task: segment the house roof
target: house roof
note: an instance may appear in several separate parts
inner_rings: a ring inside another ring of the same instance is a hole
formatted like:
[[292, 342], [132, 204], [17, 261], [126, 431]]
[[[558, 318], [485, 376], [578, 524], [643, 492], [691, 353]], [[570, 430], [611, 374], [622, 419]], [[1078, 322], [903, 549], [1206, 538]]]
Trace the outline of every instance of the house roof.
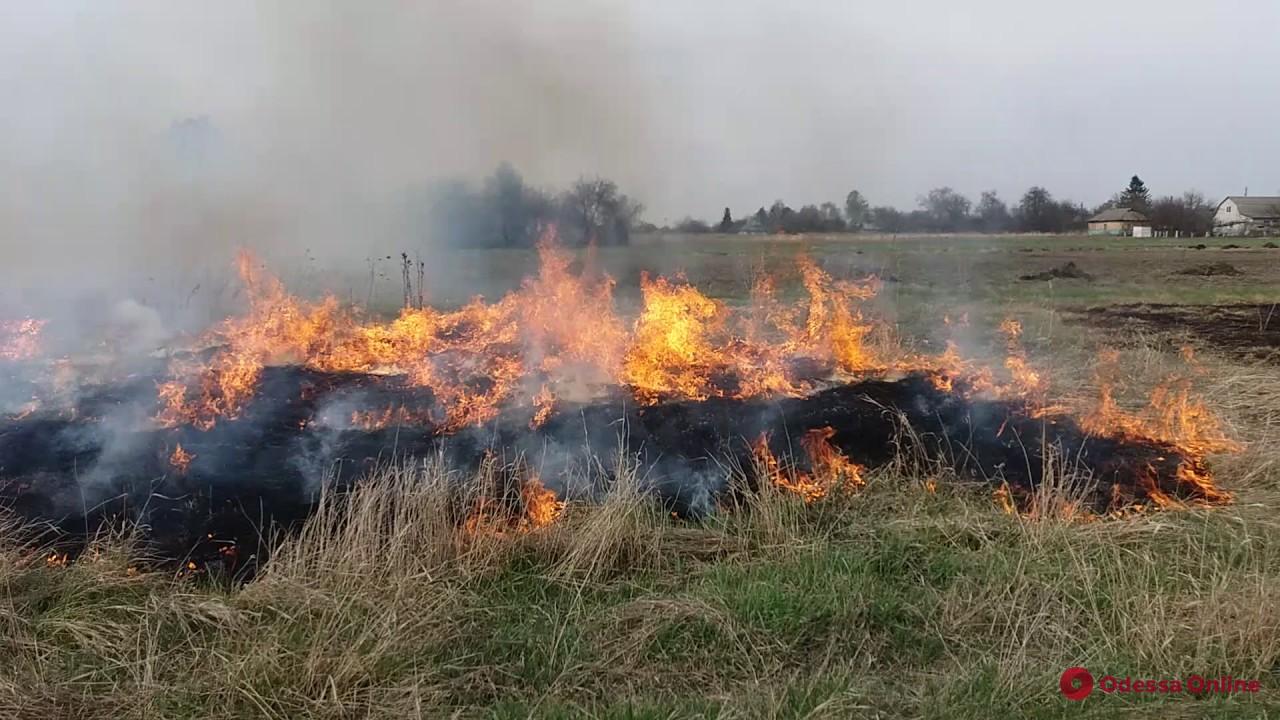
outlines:
[[1242, 215], [1252, 218], [1280, 218], [1280, 196], [1229, 196], [1222, 202], [1233, 201]]
[[1145, 215], [1129, 208], [1112, 208], [1103, 211], [1090, 218], [1088, 222], [1146, 222], [1147, 219]]

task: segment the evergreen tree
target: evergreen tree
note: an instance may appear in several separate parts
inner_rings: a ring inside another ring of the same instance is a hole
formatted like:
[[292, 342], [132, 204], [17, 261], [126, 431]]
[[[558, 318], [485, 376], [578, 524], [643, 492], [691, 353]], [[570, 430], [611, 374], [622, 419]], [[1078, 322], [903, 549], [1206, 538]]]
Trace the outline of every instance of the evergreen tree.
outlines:
[[1125, 191], [1121, 193], [1119, 200], [1119, 206], [1128, 208], [1143, 213], [1149, 213], [1151, 209], [1151, 197], [1149, 191], [1139, 176], [1134, 175]]
[[723, 233], [732, 232], [734, 225], [731, 215], [730, 208], [725, 207], [723, 217], [718, 227], [718, 230]]

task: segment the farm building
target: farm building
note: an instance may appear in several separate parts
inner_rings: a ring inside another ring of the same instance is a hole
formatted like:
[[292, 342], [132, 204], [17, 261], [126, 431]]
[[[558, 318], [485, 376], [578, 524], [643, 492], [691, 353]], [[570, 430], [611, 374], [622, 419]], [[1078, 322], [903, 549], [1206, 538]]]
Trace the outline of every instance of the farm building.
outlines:
[[1135, 228], [1142, 228], [1149, 229], [1149, 222], [1144, 214], [1128, 208], [1113, 208], [1102, 211], [1088, 220], [1088, 235], [1118, 235], [1129, 236], [1135, 234]]
[[1213, 234], [1231, 236], [1280, 234], [1280, 196], [1229, 196], [1220, 203], [1215, 212]]

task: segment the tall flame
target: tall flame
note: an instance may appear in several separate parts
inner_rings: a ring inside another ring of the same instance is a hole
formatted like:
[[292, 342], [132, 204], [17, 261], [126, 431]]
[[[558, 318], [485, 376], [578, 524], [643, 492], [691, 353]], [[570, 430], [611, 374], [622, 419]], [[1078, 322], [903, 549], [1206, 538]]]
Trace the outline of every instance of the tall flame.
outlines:
[[[293, 362], [318, 371], [398, 374], [409, 384], [428, 389], [435, 405], [428, 410], [393, 407], [351, 416], [352, 424], [361, 427], [428, 421], [446, 431], [484, 423], [510, 408], [524, 408], [531, 427], [540, 427], [563, 402], [587, 399], [604, 387], [625, 387], [639, 404], [720, 397], [795, 396], [810, 392], [835, 379], [894, 371], [925, 372], [940, 388], [1026, 400], [1033, 414], [1048, 414], [1046, 378], [1031, 362], [1022, 344], [1022, 326], [1011, 318], [1000, 325], [1007, 349], [1000, 383], [989, 368], [963, 357], [953, 343], [940, 355], [918, 356], [870, 346], [869, 338], [891, 335], [864, 314], [865, 303], [876, 297], [878, 281], [837, 281], [813, 260], [801, 257], [796, 268], [804, 297], [798, 302], [781, 301], [772, 275], [756, 278], [747, 307], [737, 309], [705, 294], [685, 280], [642, 275], [640, 313], [628, 322], [615, 312], [613, 279], [589, 269], [575, 273], [573, 256], [556, 245], [550, 232], [538, 244], [540, 271], [496, 302], [477, 297], [456, 310], [408, 306], [389, 322], [370, 321], [330, 296], [310, 301], [293, 296], [246, 253], [237, 260], [249, 301], [246, 312], [215, 327], [202, 341], [212, 351], [207, 360], [175, 360], [169, 378], [158, 386], [160, 425], [208, 428], [242, 414], [268, 366]], [[1120, 409], [1114, 397], [1115, 355], [1106, 353], [1098, 365], [1100, 399], [1083, 424], [1094, 433], [1154, 438], [1178, 447], [1190, 460], [1182, 479], [1212, 488], [1201, 462], [1205, 455], [1237, 448], [1193, 390], [1198, 366], [1188, 352], [1189, 372], [1171, 378], [1154, 391], [1146, 410], [1131, 413]], [[802, 441], [812, 471], [788, 472], [758, 444], [756, 454], [774, 483], [813, 501], [835, 488], [859, 485], [862, 470], [831, 446], [832, 430], [812, 430]], [[42, 327], [37, 320], [0, 326], [0, 358], [28, 355]]]

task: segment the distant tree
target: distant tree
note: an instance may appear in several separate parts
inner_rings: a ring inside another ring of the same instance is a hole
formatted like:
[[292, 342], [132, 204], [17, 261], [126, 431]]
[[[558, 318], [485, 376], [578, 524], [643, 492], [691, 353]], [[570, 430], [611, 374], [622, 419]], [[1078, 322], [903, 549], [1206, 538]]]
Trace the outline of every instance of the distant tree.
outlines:
[[1082, 204], [1066, 200], [1057, 203], [1056, 218], [1058, 227], [1055, 232], [1078, 231], [1085, 229], [1090, 213]]
[[902, 212], [890, 206], [879, 206], [870, 210], [869, 216], [871, 221], [880, 232], [897, 233], [905, 231], [905, 219]]
[[577, 180], [562, 199], [566, 224], [572, 239], [584, 245], [593, 241], [603, 245], [628, 244], [631, 228], [643, 207], [620, 192], [614, 181], [597, 177], [589, 178], [584, 177]]
[[756, 212], [755, 217], [761, 228], [768, 229], [769, 217], [769, 213], [762, 207]]
[[484, 184], [481, 201], [490, 222], [494, 223], [499, 245], [509, 247], [525, 247], [533, 244], [542, 224], [552, 221], [554, 214], [553, 202], [543, 193], [526, 185], [521, 177], [510, 164], [503, 163]]
[[861, 230], [868, 220], [870, 209], [869, 204], [857, 189], [849, 191], [845, 201], [845, 216], [848, 229], [855, 231]]
[[1034, 186], [1023, 195], [1017, 209], [1017, 225], [1020, 230], [1032, 232], [1061, 232], [1063, 225], [1061, 215], [1061, 209], [1048, 191], [1042, 187]]
[[927, 214], [933, 230], [948, 232], [953, 232], [964, 229], [971, 205], [971, 201], [949, 187], [934, 188], [925, 196], [919, 199], [920, 206]]
[[1144, 213], [1151, 211], [1151, 198], [1150, 193], [1144, 183], [1139, 176], [1135, 175], [1131, 179], [1129, 185], [1120, 195], [1118, 202], [1118, 207], [1126, 207]]
[[706, 222], [690, 217], [686, 217], [676, 223], [674, 228], [677, 232], [691, 234], [700, 234], [712, 232], [711, 226]]
[[1212, 231], [1214, 207], [1208, 204], [1202, 194], [1190, 190], [1179, 197], [1165, 196], [1152, 203], [1149, 217], [1154, 227], [1159, 230], [1189, 235], [1201, 235]]
[[824, 231], [824, 227], [822, 211], [815, 205], [810, 204], [804, 206], [798, 211], [788, 216], [782, 225], [785, 232], [795, 234]]
[[1012, 220], [1007, 207], [994, 190], [983, 192], [975, 211], [979, 229], [985, 232], [1004, 232], [1011, 228]]
[[770, 233], [787, 232], [792, 232], [788, 228], [794, 225], [791, 217], [796, 213], [780, 199], [774, 202], [768, 210], [765, 225]]
[[933, 215], [922, 209], [916, 209], [903, 215], [903, 232], [916, 233], [934, 232], [938, 231], [938, 225]]
[[719, 232], [726, 233], [732, 232], [735, 226], [731, 215], [730, 208], [726, 207], [723, 214], [722, 220], [717, 228]]
[[1203, 194], [1197, 191], [1192, 190], [1184, 192], [1182, 199], [1185, 214], [1182, 230], [1185, 234], [1204, 235], [1209, 234], [1213, 228], [1216, 206], [1208, 202]]
[[603, 244], [626, 243], [643, 207], [620, 192], [612, 181], [599, 178], [581, 179], [557, 199], [545, 192], [527, 184], [511, 165], [504, 163], [476, 189], [464, 181], [450, 180], [431, 187], [425, 198], [425, 220], [434, 239], [449, 245], [469, 247], [532, 247], [545, 225], [559, 223], [561, 240], [567, 243], [584, 243], [594, 240]]
[[847, 226], [839, 208], [833, 202], [824, 202], [819, 208], [822, 218], [822, 231], [827, 232], [839, 232], [845, 230]]

